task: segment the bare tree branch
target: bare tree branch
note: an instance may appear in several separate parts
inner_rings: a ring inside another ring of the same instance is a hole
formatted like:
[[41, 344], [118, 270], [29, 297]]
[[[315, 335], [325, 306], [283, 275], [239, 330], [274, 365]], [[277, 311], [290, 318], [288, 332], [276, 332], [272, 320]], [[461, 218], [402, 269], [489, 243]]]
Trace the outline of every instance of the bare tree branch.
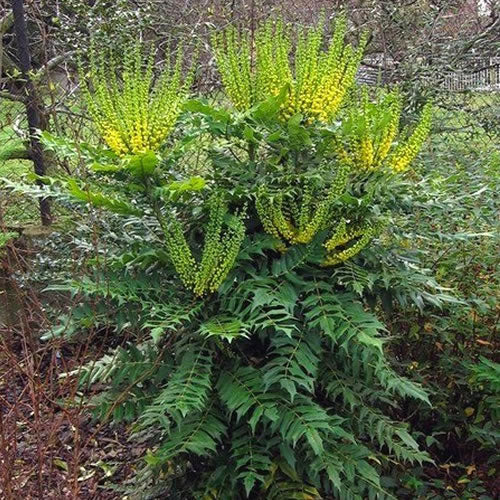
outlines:
[[0, 98], [2, 98], [13, 101], [18, 102], [26, 103], [26, 99], [22, 96], [13, 94], [7, 91], [4, 91], [0, 90]]
[[48, 74], [50, 71], [58, 66], [63, 62], [78, 53], [75, 49], [56, 56], [51, 59], [43, 66], [38, 70], [35, 79], [37, 79]]

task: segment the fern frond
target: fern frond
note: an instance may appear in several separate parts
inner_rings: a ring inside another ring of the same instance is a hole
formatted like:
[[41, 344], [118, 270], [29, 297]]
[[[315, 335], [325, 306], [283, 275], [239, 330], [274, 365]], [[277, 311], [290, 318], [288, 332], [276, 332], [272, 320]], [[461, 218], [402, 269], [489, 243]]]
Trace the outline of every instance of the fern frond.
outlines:
[[477, 364], [469, 364], [468, 367], [472, 375], [472, 380], [476, 383], [482, 384], [486, 386], [495, 394], [500, 394], [500, 364], [494, 361], [481, 356]]
[[385, 388], [390, 392], [395, 393], [404, 398], [411, 398], [420, 400], [431, 406], [431, 405], [427, 391], [419, 384], [405, 377], [398, 374], [388, 363], [385, 358], [378, 357], [378, 359], [375, 365], [374, 373], [381, 384]]
[[375, 443], [380, 447], [384, 447], [399, 460], [403, 460], [411, 463], [428, 461], [428, 454], [421, 452], [417, 443], [410, 434], [407, 427], [404, 423], [396, 422], [384, 415], [380, 409], [372, 405], [370, 399], [374, 398], [374, 393], [379, 393], [379, 398], [387, 398], [387, 392], [374, 390], [372, 386], [365, 385], [362, 381], [346, 375], [345, 371], [336, 369], [331, 362], [327, 362], [328, 374], [324, 376], [324, 380], [330, 380], [325, 389], [332, 400], [340, 400], [347, 412], [353, 417], [351, 422], [358, 435], [367, 434], [371, 441]]
[[347, 500], [371, 498], [397, 500], [394, 496], [382, 488], [380, 481], [380, 475], [376, 468], [368, 462], [372, 455], [369, 449], [358, 443], [335, 443], [327, 448], [324, 453], [316, 457], [311, 464], [312, 477], [317, 480], [320, 474], [325, 474], [332, 486], [331, 490], [338, 499]]
[[293, 270], [304, 263], [308, 256], [311, 250], [310, 246], [301, 244], [297, 244], [287, 250], [281, 258], [277, 259], [272, 262], [272, 273], [274, 277], [290, 274], [289, 273]]
[[228, 315], [217, 315], [200, 325], [200, 334], [205, 337], [208, 338], [212, 337], [216, 339], [221, 339], [230, 343], [234, 340], [240, 338], [248, 338], [249, 334], [247, 327], [243, 322], [236, 318]]
[[284, 481], [278, 481], [273, 483], [272, 487], [267, 491], [266, 496], [269, 500], [321, 500], [321, 496], [318, 490], [314, 487], [300, 482]]
[[336, 293], [328, 282], [314, 282], [306, 287], [307, 297], [302, 303], [308, 323], [308, 327], [316, 328], [328, 337], [334, 346], [339, 345], [345, 348], [348, 343], [353, 340], [366, 346], [375, 348], [381, 351], [384, 341], [380, 334], [386, 329], [373, 314], [366, 312], [353, 295]]
[[66, 188], [69, 195], [76, 201], [92, 205], [97, 208], [102, 208], [111, 212], [122, 215], [133, 215], [140, 216], [144, 213], [135, 207], [129, 202], [112, 195], [108, 195], [101, 190], [97, 191], [92, 191], [89, 186], [82, 188], [75, 179], [68, 178], [66, 181]]
[[64, 375], [78, 375], [80, 387], [87, 387], [98, 382], [110, 385], [109, 389], [92, 397], [90, 401], [94, 416], [105, 420], [112, 414], [115, 421], [133, 421], [141, 414], [154, 397], [153, 395], [165, 381], [172, 369], [171, 359], [163, 353], [158, 351], [149, 343], [138, 345], [129, 345], [125, 348], [120, 346], [115, 351], [85, 365], [78, 370]]
[[159, 366], [155, 359], [159, 355], [147, 344], [141, 345], [129, 345], [125, 348], [120, 346], [110, 353], [103, 356], [99, 360], [94, 360], [82, 366], [76, 371], [68, 372], [63, 376], [79, 375], [79, 382], [80, 386], [90, 386], [96, 383], [107, 383], [112, 382], [116, 387], [124, 380], [137, 378], [141, 373], [150, 372], [154, 366]]
[[79, 383], [82, 387], [88, 384], [90, 386], [99, 381], [104, 383], [110, 381], [113, 374], [118, 368], [119, 351], [123, 348], [119, 347], [112, 353], [103, 355], [102, 357], [84, 365], [78, 370], [72, 371], [64, 374], [64, 377], [68, 376], [79, 375]]
[[288, 336], [297, 328], [297, 321], [294, 313], [297, 298], [293, 289], [287, 281], [277, 281], [267, 276], [260, 276], [256, 278], [247, 280], [239, 286], [224, 302], [225, 309], [239, 314], [252, 332], [271, 336], [278, 331]]

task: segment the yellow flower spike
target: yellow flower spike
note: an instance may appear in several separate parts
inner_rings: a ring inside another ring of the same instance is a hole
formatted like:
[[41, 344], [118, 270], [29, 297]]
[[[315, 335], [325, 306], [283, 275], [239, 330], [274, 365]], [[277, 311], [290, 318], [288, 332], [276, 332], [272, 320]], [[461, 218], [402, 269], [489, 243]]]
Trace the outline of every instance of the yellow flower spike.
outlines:
[[364, 168], [369, 169], [373, 164], [373, 146], [372, 141], [370, 137], [364, 137], [361, 142], [360, 149], [361, 162]]
[[126, 146], [122, 140], [118, 131], [107, 128], [102, 134], [104, 140], [108, 145], [115, 153], [120, 154], [127, 149]]
[[407, 169], [410, 163], [415, 159], [430, 131], [432, 116], [432, 107], [430, 103], [427, 103], [424, 107], [418, 124], [413, 132], [407, 140], [399, 146], [389, 160], [389, 164], [392, 169], [397, 172], [401, 172]]
[[380, 165], [384, 161], [388, 154], [392, 145], [397, 134], [397, 126], [393, 126], [392, 123], [386, 132], [383, 137], [379, 146], [377, 153], [376, 166]]
[[344, 193], [351, 168], [349, 164], [339, 167], [335, 178], [326, 192], [322, 191], [316, 192], [312, 184], [306, 182], [298, 200], [290, 197], [285, 199], [282, 192], [272, 197], [265, 187], [260, 187], [256, 195], [256, 209], [264, 230], [269, 234], [279, 239], [281, 245], [288, 244], [309, 244], [319, 232], [329, 226], [333, 206], [338, 197]]
[[[376, 235], [378, 227], [367, 226], [359, 228], [347, 229], [345, 220], [341, 220], [331, 239], [324, 244], [328, 254], [320, 266], [325, 267], [333, 266], [344, 262], [358, 254], [370, 241]], [[349, 246], [339, 251], [335, 251], [336, 248], [347, 244]]]

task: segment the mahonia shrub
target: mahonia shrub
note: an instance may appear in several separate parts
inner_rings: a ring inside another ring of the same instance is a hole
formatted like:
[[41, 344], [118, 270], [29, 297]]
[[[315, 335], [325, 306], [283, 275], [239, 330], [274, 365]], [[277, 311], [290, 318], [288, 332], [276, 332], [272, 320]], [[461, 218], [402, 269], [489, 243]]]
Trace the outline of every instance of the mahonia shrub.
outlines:
[[[90, 107], [102, 100], [105, 108], [91, 111], [97, 122], [112, 117], [126, 150], [107, 142], [117, 155], [87, 147], [80, 153], [90, 166], [86, 181], [64, 178], [46, 180], [54, 197], [65, 197], [121, 217], [129, 239], [122, 247], [116, 245], [106, 254], [106, 267], [95, 265], [95, 275], [66, 285], [81, 295], [84, 305], [94, 299], [98, 316], [77, 315], [72, 331], [84, 336], [89, 322], [105, 325], [121, 336], [125, 328], [132, 341], [88, 365], [80, 374], [83, 386], [99, 383], [105, 388], [93, 402], [97, 418], [130, 422], [133, 437], [150, 445], [133, 493], [140, 495], [167, 495], [171, 498], [218, 499], [260, 498], [273, 499], [374, 499], [395, 498], [382, 476], [405, 462], [421, 464], [429, 459], [400, 415], [407, 404], [430, 404], [425, 389], [403, 375], [401, 363], [389, 355], [389, 333], [377, 316], [378, 291], [396, 284], [399, 300], [420, 300], [407, 270], [403, 282], [392, 269], [381, 267], [378, 273], [365, 269], [362, 262], [386, 262], [382, 242], [396, 220], [403, 172], [415, 156], [429, 128], [430, 108], [426, 108], [413, 132], [398, 140], [401, 97], [393, 90], [370, 96], [367, 91], [356, 92], [340, 106], [348, 89], [352, 87], [363, 44], [356, 50], [344, 44], [345, 18], [339, 18], [331, 41], [324, 44], [322, 28], [304, 29], [293, 38], [289, 28], [278, 21], [265, 22], [257, 31], [255, 45], [232, 29], [214, 37], [215, 53], [226, 90], [236, 109], [215, 108], [202, 98], [185, 103], [183, 122], [186, 138], [160, 149], [157, 142], [135, 150], [131, 141], [139, 118], [145, 117], [140, 139], [165, 136], [159, 108], [161, 89], [148, 101], [150, 73], [131, 72], [132, 83], [117, 87], [112, 79], [88, 90]], [[202, 176], [189, 175], [189, 144], [203, 144], [206, 165]], [[140, 115], [126, 116], [112, 110], [125, 109], [128, 93], [139, 94]], [[71, 147], [45, 135], [46, 146], [71, 156]]]

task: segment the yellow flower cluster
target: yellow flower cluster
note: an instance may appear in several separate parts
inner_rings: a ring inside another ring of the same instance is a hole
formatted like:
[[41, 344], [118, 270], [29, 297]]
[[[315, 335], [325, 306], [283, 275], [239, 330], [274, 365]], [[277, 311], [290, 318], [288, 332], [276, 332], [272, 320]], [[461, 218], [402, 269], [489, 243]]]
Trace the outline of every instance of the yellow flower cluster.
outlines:
[[385, 164], [390, 168], [397, 172], [405, 170], [418, 153], [430, 129], [431, 117], [431, 105], [426, 105], [421, 116], [419, 123], [414, 131], [406, 141], [398, 136], [402, 104], [400, 95], [397, 91], [387, 92], [378, 96], [374, 101], [370, 100], [366, 89], [362, 90], [360, 103], [355, 102], [348, 108], [346, 117], [342, 124], [341, 132], [337, 138], [334, 148], [340, 162], [350, 164], [352, 168], [368, 170], [378, 168]]
[[271, 96], [277, 96], [285, 85], [289, 85], [291, 94], [295, 90], [293, 86], [293, 75], [292, 68], [290, 64], [290, 56], [292, 49], [292, 44], [290, 38], [290, 27], [284, 25], [281, 19], [275, 22], [268, 20], [257, 29], [255, 37], [255, 51], [254, 56], [255, 60], [253, 77], [254, 81], [254, 94], [256, 102], [263, 101]]
[[321, 265], [325, 267], [331, 266], [344, 262], [359, 253], [377, 233], [380, 226], [367, 223], [348, 226], [346, 219], [342, 219], [336, 226], [332, 224], [333, 215], [332, 208], [334, 202], [345, 190], [350, 169], [345, 168], [339, 171], [337, 177], [324, 198], [317, 202], [318, 195], [311, 182], [306, 182], [302, 192], [301, 200], [298, 204], [292, 196], [285, 197], [281, 191], [272, 196], [264, 186], [259, 189], [256, 196], [256, 209], [264, 230], [278, 240], [277, 251], [286, 252], [289, 245], [310, 243], [319, 231], [328, 230], [331, 235], [323, 245], [326, 251], [326, 255]]
[[91, 50], [90, 65], [90, 78], [86, 81], [85, 90], [89, 112], [100, 134], [110, 149], [120, 156], [158, 150], [173, 128], [181, 109], [181, 105], [187, 94], [192, 80], [192, 70], [186, 80], [182, 80], [182, 64], [183, 58], [182, 47], [178, 51], [174, 61], [168, 61], [156, 82], [153, 74], [154, 56], [152, 51], [146, 61], [140, 46], [136, 45], [126, 49], [123, 58], [123, 65], [120, 71], [114, 54], [107, 52], [96, 53], [95, 47]]
[[349, 173], [349, 168], [343, 165], [338, 171], [335, 179], [329, 188], [325, 196], [321, 199], [310, 181], [306, 181], [299, 204], [292, 196], [285, 197], [282, 191], [273, 196], [265, 187], [260, 187], [256, 196], [256, 209], [265, 231], [279, 240], [278, 250], [285, 252], [288, 244], [306, 244], [311, 242], [318, 232], [329, 227], [331, 220], [332, 205], [345, 191]]
[[323, 31], [323, 22], [318, 27], [299, 34], [296, 52], [294, 92], [289, 103], [289, 113], [293, 114], [298, 112], [302, 113], [311, 120], [317, 119], [322, 122], [329, 122], [335, 116], [344, 100], [348, 90], [353, 86], [357, 70], [361, 61], [366, 41], [366, 36], [362, 36], [358, 48], [354, 50], [351, 45], [346, 45], [344, 41], [346, 30], [346, 20], [344, 16], [340, 16], [336, 21], [333, 36], [325, 52], [322, 48], [324, 42]]
[[286, 85], [290, 90], [287, 100], [283, 106], [283, 117], [289, 117], [297, 113], [302, 113], [308, 121], [330, 122], [336, 114], [344, 100], [349, 89], [353, 86], [357, 70], [361, 61], [366, 40], [364, 35], [357, 49], [345, 44], [346, 22], [345, 16], [339, 16], [336, 21], [333, 36], [325, 50], [324, 23], [320, 22], [317, 27], [300, 30], [296, 38], [292, 39], [290, 26], [284, 24], [280, 21], [267, 20], [256, 29], [254, 40], [231, 27], [224, 31], [213, 35], [212, 40], [216, 61], [227, 95], [238, 110], [247, 110], [256, 103], [278, 94]]
[[342, 124], [341, 133], [336, 145], [336, 152], [341, 162], [350, 162], [353, 167], [367, 170], [381, 166], [388, 154], [397, 136], [401, 111], [401, 99], [398, 92], [390, 92], [378, 97], [374, 102], [370, 101], [366, 88], [362, 90], [360, 102], [354, 101], [347, 109], [345, 119]]

